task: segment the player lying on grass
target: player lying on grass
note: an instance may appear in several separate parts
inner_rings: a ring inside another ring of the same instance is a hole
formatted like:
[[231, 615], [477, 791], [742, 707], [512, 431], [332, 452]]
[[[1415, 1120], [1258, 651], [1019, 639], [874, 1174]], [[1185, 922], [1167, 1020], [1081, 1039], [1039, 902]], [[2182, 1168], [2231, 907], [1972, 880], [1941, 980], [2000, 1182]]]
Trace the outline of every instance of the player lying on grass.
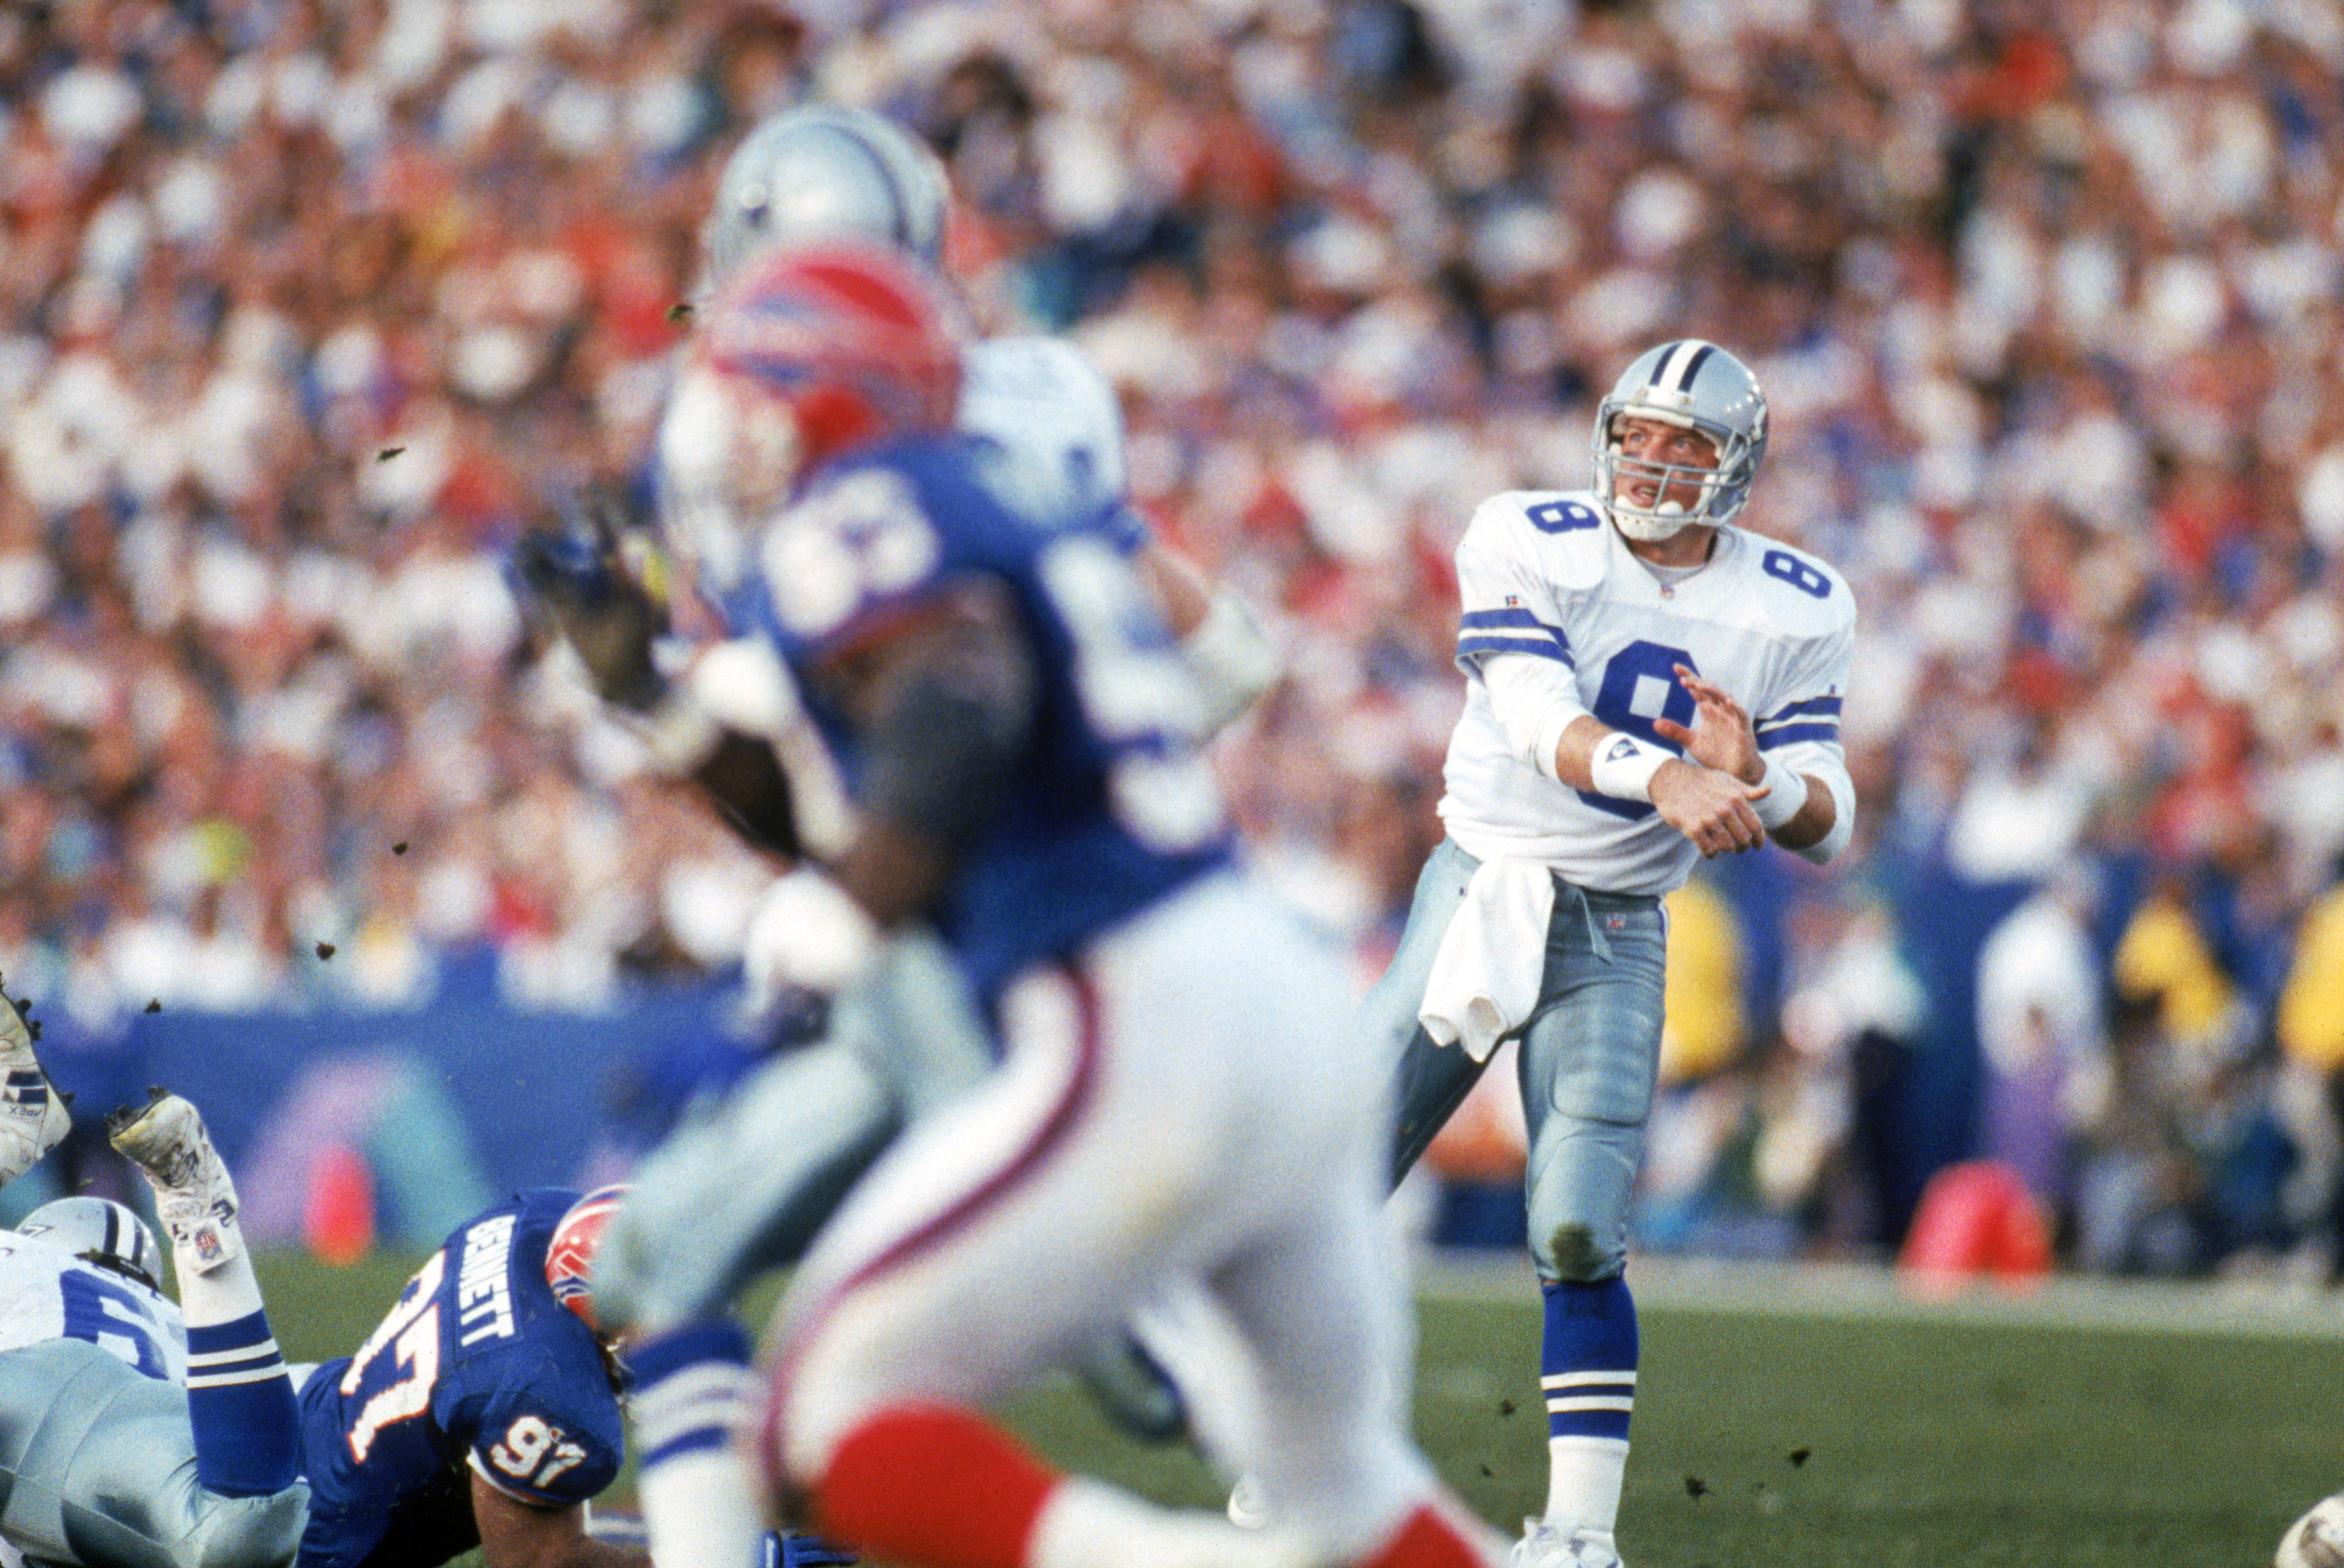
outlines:
[[[308, 1490], [298, 1482], [298, 1431], [292, 1384], [272, 1336], [237, 1225], [236, 1192], [187, 1102], [167, 1095], [115, 1126], [111, 1140], [156, 1185], [158, 1210], [172, 1238], [181, 1301], [176, 1305], [158, 1288], [158, 1248], [142, 1220], [121, 1204], [73, 1196], [36, 1208], [15, 1232], [0, 1232], [0, 1538], [31, 1563], [98, 1568], [269, 1568], [294, 1561]], [[66, 1106], [35, 1059], [30, 1031], [15, 1006], [0, 1004], [0, 1186], [22, 1175], [70, 1128]]]
[[[589, 1533], [586, 1503], [611, 1485], [622, 1462], [621, 1369], [611, 1339], [596, 1326], [583, 1288], [601, 1232], [625, 1189], [610, 1186], [582, 1196], [565, 1189], [530, 1189], [499, 1202], [456, 1228], [408, 1282], [390, 1310], [353, 1354], [318, 1366], [299, 1386], [303, 1461], [311, 1492], [298, 1568], [429, 1568], [478, 1545], [489, 1568], [643, 1568], [642, 1551]], [[765, 1563], [798, 1568], [849, 1560], [808, 1537], [762, 1543]]]
[[[110, 1138], [146, 1175], [172, 1242], [182, 1305], [159, 1291], [156, 1242], [128, 1209], [95, 1198], [69, 1198], [41, 1207], [0, 1245], [0, 1537], [33, 1563], [105, 1568], [426, 1568], [479, 1545], [490, 1568], [646, 1567], [646, 1554], [589, 1537], [584, 1503], [609, 1485], [622, 1459], [619, 1365], [585, 1311], [582, 1282], [601, 1230], [623, 1189], [523, 1191], [467, 1221], [428, 1259], [357, 1353], [290, 1376], [271, 1336], [238, 1222], [237, 1190], [190, 1101], [158, 1090], [147, 1107], [117, 1115]], [[28, 1031], [13, 1007], [0, 1007], [0, 1185], [24, 1172], [66, 1132], [70, 1117], [35, 1057]], [[765, 1542], [765, 1562], [797, 1568], [850, 1560], [807, 1538]]]

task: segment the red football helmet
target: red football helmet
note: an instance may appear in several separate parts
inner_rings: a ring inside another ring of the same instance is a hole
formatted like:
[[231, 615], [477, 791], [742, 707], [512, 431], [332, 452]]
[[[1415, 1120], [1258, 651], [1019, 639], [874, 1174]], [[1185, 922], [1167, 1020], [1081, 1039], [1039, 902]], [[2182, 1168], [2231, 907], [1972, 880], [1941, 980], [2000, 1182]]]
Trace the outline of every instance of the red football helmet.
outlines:
[[545, 1267], [547, 1280], [557, 1300], [599, 1332], [591, 1294], [591, 1269], [606, 1225], [631, 1189], [626, 1183], [601, 1187], [579, 1199], [558, 1221], [549, 1243]]
[[727, 279], [712, 304], [701, 342], [708, 365], [733, 383], [751, 418], [786, 417], [796, 466], [802, 471], [853, 447], [911, 431], [948, 429], [955, 414], [962, 377], [957, 311], [933, 274], [906, 256], [861, 246], [823, 244], [778, 249], [753, 259]]

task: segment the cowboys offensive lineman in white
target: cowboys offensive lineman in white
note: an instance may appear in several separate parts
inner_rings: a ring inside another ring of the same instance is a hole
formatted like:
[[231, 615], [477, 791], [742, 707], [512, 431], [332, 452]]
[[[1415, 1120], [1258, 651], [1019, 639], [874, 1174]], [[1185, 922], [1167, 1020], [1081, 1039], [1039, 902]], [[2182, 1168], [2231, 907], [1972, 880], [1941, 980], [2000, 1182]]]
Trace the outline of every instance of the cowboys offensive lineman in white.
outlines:
[[1652, 1100], [1662, 1010], [1664, 894], [1684, 883], [1697, 858], [1752, 850], [1770, 838], [1820, 865], [1849, 842], [1855, 798], [1838, 736], [1856, 612], [1845, 582], [1811, 556], [1735, 527], [1766, 446], [1766, 403], [1750, 370], [1716, 345], [1688, 339], [1650, 349], [1631, 365], [1597, 411], [1592, 491], [1502, 493], [1479, 508], [1456, 551], [1462, 612], [1457, 657], [1469, 692], [1445, 764], [1445, 841], [1427, 860], [1396, 957], [1368, 1001], [1369, 1028], [1399, 1063], [1399, 1170], [1412, 1164], [1478, 1077], [1499, 1040], [1517, 1037], [1530, 1148], [1527, 1176], [1531, 1248], [1546, 1306], [1541, 1375], [1550, 1417], [1551, 1493], [1514, 1553], [1522, 1568], [1611, 1568], [1637, 1371], [1636, 1322], [1622, 1274], [1627, 1203]]
[[[160, 1251], [143, 1221], [123, 1206], [96, 1197], [66, 1196], [33, 1209], [15, 1231], [0, 1230], [0, 1563], [76, 1568], [282, 1568], [293, 1561], [307, 1513], [308, 1488], [297, 1479], [300, 1438], [290, 1379], [269, 1330], [237, 1220], [236, 1192], [191, 1104], [159, 1091], [148, 1106], [116, 1118], [109, 1140], [145, 1171], [173, 1240], [182, 1302], [176, 1304], [159, 1290]], [[69, 1130], [71, 1116], [35, 1055], [29, 1027], [14, 1005], [0, 996], [0, 1188], [25, 1173]]]

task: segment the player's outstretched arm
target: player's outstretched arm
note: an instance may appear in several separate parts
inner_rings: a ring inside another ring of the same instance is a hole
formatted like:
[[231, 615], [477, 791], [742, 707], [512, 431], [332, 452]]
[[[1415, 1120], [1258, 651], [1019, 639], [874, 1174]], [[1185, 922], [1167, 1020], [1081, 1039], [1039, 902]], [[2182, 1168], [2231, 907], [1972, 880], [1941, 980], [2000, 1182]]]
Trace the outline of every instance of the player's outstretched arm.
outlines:
[[585, 1509], [579, 1505], [553, 1508], [533, 1506], [510, 1496], [475, 1472], [471, 1479], [472, 1505], [486, 1568], [650, 1568], [652, 1560], [646, 1552], [592, 1539], [585, 1530]]
[[1216, 588], [1196, 565], [1152, 538], [1132, 557], [1138, 574], [1155, 599], [1206, 702], [1205, 733], [1215, 734], [1243, 714], [1278, 680], [1279, 657], [1250, 612], [1231, 592]]

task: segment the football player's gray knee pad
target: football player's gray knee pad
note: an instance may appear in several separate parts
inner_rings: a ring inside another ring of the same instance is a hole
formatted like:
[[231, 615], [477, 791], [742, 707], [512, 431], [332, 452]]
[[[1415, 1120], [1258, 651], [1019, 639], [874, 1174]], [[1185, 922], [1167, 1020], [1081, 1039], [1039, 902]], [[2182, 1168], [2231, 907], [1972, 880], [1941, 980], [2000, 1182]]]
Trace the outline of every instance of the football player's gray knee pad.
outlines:
[[[1586, 910], [1559, 916], [1551, 941], [1547, 986], [1554, 1000], [1532, 1023], [1521, 1043], [1520, 1068], [1529, 1140], [1526, 1179], [1531, 1252], [1542, 1279], [1585, 1283], [1610, 1278], [1623, 1268], [1629, 1200], [1653, 1098], [1662, 1010], [1665, 924], [1654, 900], [1607, 900], [1598, 894]], [[1604, 936], [1600, 947], [1588, 930], [1600, 923]]]
[[715, 1310], [754, 1276], [798, 1259], [820, 1225], [902, 1126], [898, 1099], [873, 1071], [862, 1050], [841, 1039], [778, 1056], [753, 1075], [729, 1098], [690, 1116], [640, 1167], [626, 1199], [611, 1220], [596, 1256], [592, 1290], [598, 1318], [608, 1328], [632, 1326], [653, 1333]]
[[1566, 1124], [1552, 1118], [1531, 1150], [1527, 1189], [1529, 1243], [1536, 1270], [1541, 1280], [1588, 1284], [1620, 1274], [1625, 1265], [1628, 1200], [1642, 1142], [1642, 1126], [1571, 1119]]

